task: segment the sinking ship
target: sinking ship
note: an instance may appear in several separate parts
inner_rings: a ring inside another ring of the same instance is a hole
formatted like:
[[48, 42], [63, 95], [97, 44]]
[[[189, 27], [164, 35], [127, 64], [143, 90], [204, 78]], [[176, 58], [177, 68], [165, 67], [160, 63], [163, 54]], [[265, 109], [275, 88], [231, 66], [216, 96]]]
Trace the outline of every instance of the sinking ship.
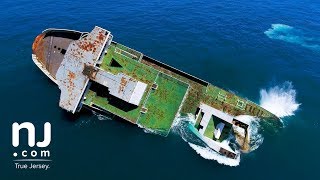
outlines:
[[97, 26], [90, 32], [84, 32], [62, 29], [47, 29], [35, 38], [32, 47], [32, 58], [37, 67], [58, 86], [61, 91], [59, 105], [63, 109], [72, 113], [77, 113], [84, 107], [102, 113], [111, 114], [160, 135], [167, 136], [176, 118], [181, 115], [192, 114], [195, 118], [195, 122], [191, 125], [197, 135], [212, 149], [224, 156], [234, 159], [238, 157], [239, 152], [227, 144], [221, 143], [228, 138], [231, 133], [236, 133], [240, 144], [245, 148], [248, 138], [248, 131], [249, 123], [236, 117], [243, 115], [250, 115], [264, 120], [273, 121], [280, 120], [276, 116], [258, 105], [196, 77], [147, 56], [140, 52], [113, 41], [113, 35], [107, 30]]

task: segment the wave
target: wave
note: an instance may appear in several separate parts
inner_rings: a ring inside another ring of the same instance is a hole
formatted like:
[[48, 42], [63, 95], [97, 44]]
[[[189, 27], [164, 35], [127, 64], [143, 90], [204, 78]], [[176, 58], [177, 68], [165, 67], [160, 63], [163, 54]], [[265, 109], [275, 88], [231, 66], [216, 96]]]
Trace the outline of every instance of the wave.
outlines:
[[210, 148], [208, 147], [204, 147], [190, 143], [188, 143], [190, 147], [196, 151], [198, 155], [199, 154], [202, 157], [209, 160], [214, 160], [221, 164], [227, 165], [230, 166], [238, 166], [240, 163], [240, 155], [236, 158], [238, 159], [231, 159], [226, 157], [222, 155], [221, 155]]
[[310, 37], [305, 35], [305, 32], [302, 31], [291, 26], [283, 24], [272, 24], [270, 28], [263, 33], [269, 37], [269, 38], [274, 39], [280, 40], [294, 44], [297, 44], [306, 48], [308, 48], [314, 50], [320, 51], [320, 39], [318, 38]]
[[294, 115], [295, 111], [298, 110], [298, 109], [301, 104], [299, 104], [296, 100], [296, 91], [293, 87], [292, 83], [287, 81], [281, 85], [270, 88], [268, 90], [264, 89], [260, 90], [260, 105], [264, 108], [277, 116], [281, 118], [283, 117], [290, 116]]

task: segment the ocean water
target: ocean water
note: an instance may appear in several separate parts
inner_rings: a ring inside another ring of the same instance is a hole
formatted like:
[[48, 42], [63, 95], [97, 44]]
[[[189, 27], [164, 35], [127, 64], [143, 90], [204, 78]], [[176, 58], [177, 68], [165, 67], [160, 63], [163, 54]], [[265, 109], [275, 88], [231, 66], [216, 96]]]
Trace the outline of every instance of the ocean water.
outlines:
[[[195, 1], [156, 1], [152, 0], [104, 1], [74, 1], [49, 0], [35, 1], [19, 0], [15, 1], [3, 0], [0, 4], [0, 77], [1, 86], [0, 133], [0, 179], [56, 179], [60, 178], [91, 179], [245, 179], [320, 179], [319, 171], [320, 126], [318, 114], [320, 97], [320, 3], [316, 0], [296, 1], [255, 0]], [[204, 148], [195, 147], [192, 143], [185, 142], [187, 134], [183, 129], [173, 131], [167, 138], [147, 133], [139, 128], [128, 123], [115, 121], [110, 117], [105, 117], [90, 113], [72, 116], [58, 107], [60, 91], [31, 61], [31, 46], [34, 39], [42, 30], [50, 27], [90, 31], [96, 24], [111, 31], [114, 36], [114, 40], [217, 85], [249, 99], [259, 104], [282, 117], [283, 127], [275, 129], [265, 128], [262, 123], [260, 130], [252, 129], [257, 148], [249, 153], [242, 154], [235, 167], [225, 165], [211, 152]], [[11, 144], [11, 128], [12, 122], [32, 122], [41, 129], [45, 121], [52, 123], [52, 141], [49, 147], [52, 161], [50, 170], [15, 170], [12, 153], [16, 150]]]

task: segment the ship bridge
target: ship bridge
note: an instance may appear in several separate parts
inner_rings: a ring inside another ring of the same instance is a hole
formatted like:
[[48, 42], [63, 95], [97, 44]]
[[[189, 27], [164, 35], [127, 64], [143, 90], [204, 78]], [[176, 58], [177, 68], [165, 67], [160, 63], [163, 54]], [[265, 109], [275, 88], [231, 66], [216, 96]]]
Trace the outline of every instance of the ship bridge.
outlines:
[[110, 44], [112, 40], [112, 36], [110, 32], [102, 28], [96, 26], [91, 32], [82, 37], [78, 40], [73, 41], [68, 47], [66, 51], [62, 61], [57, 71], [56, 76], [56, 80], [58, 85], [61, 92], [59, 105], [64, 109], [73, 113], [75, 113], [84, 93], [87, 87], [89, 81], [89, 77], [83, 74], [84, 66], [96, 66], [96, 64], [100, 63], [103, 55]]

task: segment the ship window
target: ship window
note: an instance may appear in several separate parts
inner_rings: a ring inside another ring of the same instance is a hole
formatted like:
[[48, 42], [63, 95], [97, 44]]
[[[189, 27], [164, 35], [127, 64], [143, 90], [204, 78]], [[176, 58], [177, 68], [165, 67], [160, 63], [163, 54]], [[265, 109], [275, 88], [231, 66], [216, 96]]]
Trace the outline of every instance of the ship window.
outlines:
[[65, 49], [62, 49], [61, 52], [63, 55], [67, 52], [66, 51]]
[[199, 115], [198, 114], [200, 110], [199, 106], [196, 110], [195, 115]]
[[56, 48], [56, 46], [53, 47]]

